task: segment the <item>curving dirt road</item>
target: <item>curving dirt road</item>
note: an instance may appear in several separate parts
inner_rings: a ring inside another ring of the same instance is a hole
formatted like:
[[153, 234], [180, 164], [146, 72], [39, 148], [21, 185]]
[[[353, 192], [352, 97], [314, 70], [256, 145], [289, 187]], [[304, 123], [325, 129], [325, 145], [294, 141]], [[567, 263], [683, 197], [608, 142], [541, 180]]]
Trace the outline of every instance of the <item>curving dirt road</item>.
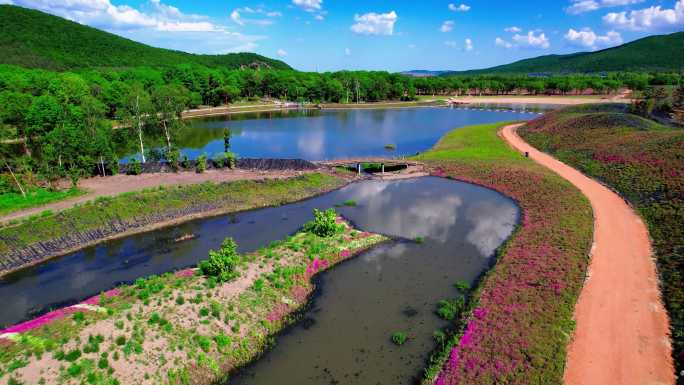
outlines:
[[590, 201], [595, 215], [594, 240], [588, 277], [575, 309], [576, 330], [572, 341], [569, 346], [564, 381], [566, 385], [671, 385], [675, 382], [669, 335], [668, 318], [660, 299], [656, 270], [647, 229], [641, 219], [625, 202], [622, 198], [601, 184], [550, 156], [535, 149], [519, 137], [514, 130], [521, 125], [509, 125], [502, 129], [501, 134], [514, 148], [522, 152], [529, 152], [530, 158], [555, 172], [580, 189]]

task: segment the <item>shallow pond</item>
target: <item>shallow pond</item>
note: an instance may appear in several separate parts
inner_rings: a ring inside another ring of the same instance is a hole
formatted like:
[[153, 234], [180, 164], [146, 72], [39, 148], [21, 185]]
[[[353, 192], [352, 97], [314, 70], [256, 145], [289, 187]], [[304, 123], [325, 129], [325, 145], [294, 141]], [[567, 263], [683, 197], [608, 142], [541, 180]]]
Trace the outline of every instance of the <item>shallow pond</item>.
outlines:
[[[434, 176], [400, 181], [361, 181], [324, 195], [294, 204], [199, 220], [160, 230], [111, 241], [14, 273], [0, 280], [0, 296], [3, 300], [0, 324], [14, 323], [57, 306], [76, 302], [122, 282], [191, 265], [206, 256], [209, 249], [218, 247], [225, 237], [234, 236], [242, 252], [251, 251], [295, 232], [309, 219], [313, 208], [328, 208], [350, 199], [357, 202], [357, 207], [337, 207], [339, 211], [361, 229], [400, 237], [406, 240], [382, 245], [342, 264], [319, 277], [317, 294], [303, 321], [279, 337], [277, 346], [263, 358], [241, 372], [230, 384], [320, 384], [324, 383], [393, 384], [410, 383], [413, 376], [420, 374], [427, 355], [434, 346], [431, 333], [445, 325], [434, 313], [436, 301], [457, 295], [453, 284], [458, 280], [473, 281], [490, 266], [492, 253], [511, 232], [518, 218], [518, 209], [512, 201], [491, 190]], [[390, 334], [397, 331], [405, 331], [410, 339], [403, 347], [395, 347], [390, 341]], [[198, 238], [176, 243], [173, 239], [190, 232]], [[424, 237], [424, 243], [420, 244], [407, 240]]]
[[[427, 150], [446, 133], [454, 128], [477, 124], [517, 120], [528, 120], [537, 117], [536, 113], [512, 110], [463, 109], [440, 107], [416, 108], [313, 110], [288, 110], [273, 112], [238, 114], [218, 117], [187, 120], [185, 128], [179, 130], [175, 135], [174, 144], [180, 148], [183, 154], [193, 159], [204, 153], [210, 157], [224, 151], [224, 133], [228, 128], [231, 133], [231, 150], [243, 158], [298, 158], [310, 160], [338, 159], [356, 157], [383, 156], [391, 157], [409, 155]], [[117, 153], [124, 154], [123, 162], [138, 153], [136, 141], [120, 144]], [[146, 135], [148, 147], [163, 146], [161, 133]], [[389, 150], [384, 147], [389, 144], [395, 145], [395, 150]], [[119, 140], [129, 136], [120, 131]]]

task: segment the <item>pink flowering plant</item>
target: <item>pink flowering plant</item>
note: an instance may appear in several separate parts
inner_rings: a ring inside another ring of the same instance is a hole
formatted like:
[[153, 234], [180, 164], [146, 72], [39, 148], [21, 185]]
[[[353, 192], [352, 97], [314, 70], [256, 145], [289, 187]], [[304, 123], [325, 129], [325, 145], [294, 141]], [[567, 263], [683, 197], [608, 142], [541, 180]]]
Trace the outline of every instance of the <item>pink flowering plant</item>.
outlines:
[[494, 189], [514, 199], [521, 208], [522, 218], [515, 232], [497, 252], [495, 265], [482, 279], [471, 295], [462, 317], [454, 319], [452, 332], [431, 358], [425, 373], [424, 384], [455, 385], [523, 384], [562, 384], [567, 342], [573, 331], [573, 309], [585, 276], [593, 228], [592, 212], [589, 203], [577, 189], [556, 175], [511, 150], [496, 134], [502, 124], [491, 124], [458, 129], [446, 135], [433, 150], [420, 156], [433, 175], [461, 180]]

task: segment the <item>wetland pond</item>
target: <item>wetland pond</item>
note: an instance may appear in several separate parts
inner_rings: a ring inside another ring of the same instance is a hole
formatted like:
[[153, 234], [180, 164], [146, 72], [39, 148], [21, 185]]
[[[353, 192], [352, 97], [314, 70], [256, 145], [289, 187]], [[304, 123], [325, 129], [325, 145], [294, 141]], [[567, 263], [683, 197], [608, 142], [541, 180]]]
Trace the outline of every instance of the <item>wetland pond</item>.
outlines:
[[[538, 116], [537, 112], [513, 110], [493, 110], [478, 108], [467, 109], [440, 107], [423, 107], [419, 108], [318, 110], [310, 109], [297, 109], [268, 112], [239, 114], [187, 120], [185, 126], [176, 132], [173, 141], [189, 159], [194, 159], [204, 153], [210, 157], [224, 151], [224, 135], [227, 129], [231, 134], [231, 150], [242, 158], [299, 158], [313, 161], [321, 160], [376, 156], [389, 157], [412, 155], [429, 149], [447, 132], [457, 127], [502, 121], [529, 120]], [[122, 156], [122, 162], [139, 155], [137, 144], [124, 130], [118, 130], [116, 152]], [[145, 140], [146, 146], [160, 148], [166, 144], [159, 132], [148, 134]], [[384, 147], [389, 144], [395, 145], [395, 150], [389, 150]]]
[[[312, 208], [328, 208], [353, 199], [357, 207], [340, 206], [336, 209], [359, 229], [386, 234], [399, 239], [370, 250], [318, 276], [316, 293], [302, 320], [279, 335], [275, 348], [237, 374], [228, 384], [264, 384], [295, 385], [320, 384], [411, 384], [424, 368], [425, 360], [434, 347], [433, 332], [447, 325], [435, 315], [437, 301], [457, 295], [454, 283], [461, 279], [471, 283], [490, 267], [494, 250], [509, 236], [517, 223], [519, 212], [514, 202], [493, 190], [434, 176], [395, 181], [365, 180], [308, 200], [282, 206], [196, 220], [168, 228], [109, 241], [17, 272], [0, 279], [0, 298], [4, 299], [0, 324], [11, 324], [44, 312], [50, 308], [73, 303], [123, 282], [192, 265], [206, 256], [209, 249], [217, 248], [225, 237], [234, 237], [243, 252], [251, 251], [294, 233], [311, 217]], [[391, 343], [390, 335], [397, 331], [405, 331], [410, 339], [399, 348]], [[176, 238], [191, 233], [198, 237], [182, 242], [173, 242]], [[424, 237], [424, 243], [412, 242], [418, 237]]]

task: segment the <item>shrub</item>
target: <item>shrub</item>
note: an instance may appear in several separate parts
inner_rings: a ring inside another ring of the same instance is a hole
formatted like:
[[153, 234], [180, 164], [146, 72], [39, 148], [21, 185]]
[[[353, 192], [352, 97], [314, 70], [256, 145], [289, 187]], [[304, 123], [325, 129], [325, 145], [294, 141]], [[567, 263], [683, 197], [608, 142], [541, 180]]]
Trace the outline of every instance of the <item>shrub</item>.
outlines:
[[142, 172], [142, 165], [139, 160], [135, 158], [131, 158], [129, 161], [127, 169], [127, 175], [140, 175]]
[[437, 314], [442, 318], [448, 321], [454, 320], [458, 316], [462, 310], [464, 306], [464, 301], [463, 297], [460, 297], [456, 299], [451, 299], [443, 300], [439, 301], [438, 305]]
[[196, 172], [199, 173], [203, 173], [207, 168], [207, 158], [206, 154], [202, 154], [197, 158], [196, 163]]
[[187, 168], [189, 167], [190, 163], [189, 159], [187, 155], [183, 155], [180, 163], [182, 168], [188, 169]]
[[179, 149], [175, 148], [173, 148], [168, 152], [167, 159], [169, 165], [174, 171], [178, 171], [180, 167], [180, 162], [181, 154]]
[[237, 161], [237, 155], [234, 153], [230, 151], [226, 151], [225, 154], [226, 166], [230, 168], [235, 168]]
[[330, 237], [341, 231], [342, 226], [336, 223], [337, 215], [334, 209], [330, 209], [323, 211], [316, 209], [313, 212], [315, 218], [304, 225], [304, 231], [314, 234], [320, 237]]
[[215, 154], [212, 158], [212, 161], [214, 165], [215, 168], [223, 168], [227, 166], [226, 161], [226, 157], [225, 153], [217, 153], [219, 154]]
[[232, 238], [226, 238], [223, 242], [221, 247], [218, 251], [212, 250], [209, 253], [209, 259], [200, 262], [199, 267], [203, 274], [210, 277], [216, 277], [219, 281], [224, 282], [229, 281], [235, 278], [240, 274], [237, 271], [237, 266], [239, 262], [239, 256], [236, 250], [237, 246]]
[[404, 344], [407, 340], [407, 335], [403, 332], [396, 332], [392, 334], [391, 339], [394, 344], [398, 346], [400, 346]]
[[454, 284], [455, 288], [461, 292], [461, 293], [465, 293], [469, 291], [471, 288], [470, 284], [467, 282], [463, 280], [459, 280]]

